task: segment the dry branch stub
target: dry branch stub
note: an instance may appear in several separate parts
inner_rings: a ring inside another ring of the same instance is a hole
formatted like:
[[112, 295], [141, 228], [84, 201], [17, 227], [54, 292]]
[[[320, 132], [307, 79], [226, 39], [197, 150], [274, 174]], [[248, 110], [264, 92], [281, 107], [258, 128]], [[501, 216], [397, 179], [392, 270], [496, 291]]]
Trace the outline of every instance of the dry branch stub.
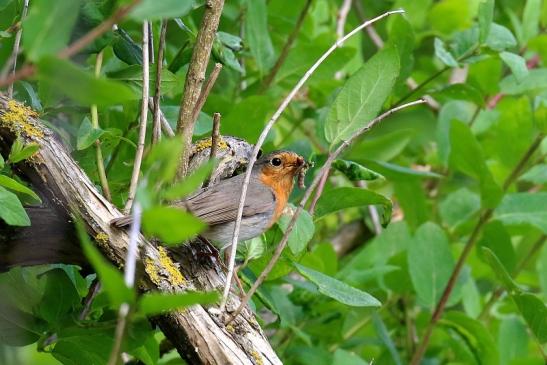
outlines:
[[[38, 120], [36, 113], [20, 104], [0, 95], [0, 150], [5, 155], [16, 136], [21, 136], [25, 141], [39, 144], [40, 148], [31, 161], [17, 165], [18, 174], [32, 183], [34, 188], [42, 194], [42, 198], [53, 205], [52, 209], [64, 213], [66, 217], [79, 217], [83, 222], [89, 235], [96, 238], [96, 243], [107, 258], [118, 267], [122, 267], [129, 241], [127, 232], [113, 228], [108, 223], [114, 218], [122, 216], [121, 212], [104, 198], [70, 155], [57, 137]], [[221, 364], [280, 364], [281, 362], [271, 347], [251, 312], [247, 310], [228, 328], [214, 315], [215, 311], [201, 306], [194, 306], [183, 311], [177, 311], [159, 317], [155, 320], [182, 356], [192, 363]], [[146, 239], [139, 235], [140, 263], [144, 267], [141, 285], [143, 290], [157, 290], [168, 292], [195, 290], [217, 290], [223, 286], [225, 279], [223, 271], [212, 263], [204, 265], [196, 261], [193, 245], [183, 246], [174, 254]], [[226, 176], [248, 158], [252, 147], [242, 140], [223, 137], [226, 148], [219, 148], [218, 157], [221, 163], [212, 180]], [[192, 166], [196, 166], [209, 158], [209, 147], [196, 146]], [[229, 302], [230, 307], [238, 307], [239, 299], [231, 295]], [[0, 240], [0, 247], [10, 244]], [[175, 255], [180, 263], [172, 260]], [[72, 241], [74, 245], [80, 244]]]

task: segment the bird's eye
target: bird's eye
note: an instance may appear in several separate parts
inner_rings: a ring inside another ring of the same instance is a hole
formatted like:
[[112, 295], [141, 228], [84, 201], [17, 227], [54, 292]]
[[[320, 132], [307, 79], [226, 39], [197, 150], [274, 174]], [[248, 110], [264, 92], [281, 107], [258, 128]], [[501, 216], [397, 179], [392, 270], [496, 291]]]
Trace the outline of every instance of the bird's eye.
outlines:
[[276, 157], [271, 160], [271, 164], [274, 166], [280, 166], [282, 163], [281, 159]]

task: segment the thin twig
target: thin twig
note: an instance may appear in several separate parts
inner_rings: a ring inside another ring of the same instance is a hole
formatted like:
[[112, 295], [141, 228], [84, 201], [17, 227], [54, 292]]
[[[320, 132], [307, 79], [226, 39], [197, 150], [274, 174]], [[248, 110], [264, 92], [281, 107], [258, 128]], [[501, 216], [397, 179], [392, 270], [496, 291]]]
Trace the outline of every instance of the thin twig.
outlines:
[[[96, 153], [96, 159], [97, 169], [102, 190], [103, 194], [108, 201], [112, 202], [111, 194], [108, 181], [106, 174], [103, 157], [100, 140], [98, 139], [94, 142]], [[91, 105], [91, 122], [94, 129], [99, 129], [98, 108], [96, 104]], [[95, 70], [95, 76], [99, 77], [102, 65], [103, 57], [103, 51], [101, 51], [96, 55]]]
[[149, 62], [150, 64], [154, 64], [155, 63], [154, 52], [154, 36], [153, 32], [152, 23], [151, 21], [148, 21], [148, 25], [149, 43]]
[[100, 281], [96, 277], [92, 282], [89, 289], [88, 293], [86, 296], [84, 300], [84, 306], [78, 318], [81, 321], [85, 320], [91, 309], [91, 305], [92, 305], [94, 299], [99, 292], [101, 287]]
[[[125, 285], [129, 288], [133, 288], [135, 281], [136, 263], [138, 255], [138, 241], [140, 233], [140, 227], [142, 210], [140, 205], [137, 201], [134, 205], [132, 212], [132, 222], [130, 230], [129, 244], [127, 250], [127, 254], [124, 267], [124, 279]], [[120, 356], [121, 348], [126, 327], [130, 306], [128, 303], [122, 303], [119, 308], [118, 319], [115, 332], [114, 344], [108, 363], [110, 365], [116, 365]], [[144, 22], [144, 27], [148, 29], [147, 22]]]
[[[376, 206], [372, 205], [368, 205], [368, 210], [373, 224], [374, 232], [376, 235], [380, 235], [382, 231], [382, 226], [380, 220], [379, 214]], [[359, 188], [366, 189], [367, 185], [365, 181], [358, 181], [354, 184]], [[427, 99], [426, 102], [427, 104]]]
[[153, 125], [152, 144], [158, 143], [161, 138], [161, 110], [160, 106], [161, 88], [161, 76], [163, 65], [164, 57], [165, 41], [167, 26], [167, 20], [162, 20], [158, 47], [158, 51], [156, 67], [156, 74], [155, 93], [153, 97]]
[[233, 275], [238, 240], [244, 206], [252, 169], [256, 161], [258, 153], [271, 129], [280, 116], [304, 84], [331, 53], [343, 45], [345, 41], [357, 33], [362, 29], [390, 15], [404, 13], [404, 10], [397, 10], [385, 13], [375, 18], [360, 25], [341, 39], [336, 41], [309, 69], [285, 98], [280, 105], [261, 133], [254, 147], [248, 163], [241, 192], [236, 222], [235, 222], [231, 248], [232, 252], [229, 264], [226, 285], [224, 289], [221, 305], [221, 310], [224, 311]]
[[275, 252], [270, 260], [250, 289], [242, 300], [240, 305], [232, 315], [228, 322], [231, 322], [242, 310], [246, 304], [271, 271], [280, 257], [283, 250], [287, 244], [289, 236], [293, 229], [299, 216], [303, 210], [306, 203], [324, 175], [328, 173], [334, 160], [356, 139], [366, 133], [383, 120], [396, 112], [409, 107], [425, 103], [425, 101], [421, 99], [394, 108], [389, 110], [372, 120], [365, 126], [353, 133], [350, 138], [345, 141], [332, 152], [329, 155], [324, 165], [316, 175], [313, 181], [308, 188], [305, 193], [289, 223], [281, 240], [277, 246]]
[[298, 18], [294, 27], [282, 49], [279, 57], [262, 84], [260, 89], [260, 93], [261, 93], [268, 89], [275, 78], [281, 67], [284, 63], [293, 44], [303, 24], [305, 17], [308, 12], [313, 0], [307, 0]]
[[[18, 30], [15, 37], [13, 49], [10, 61], [12, 62], [12, 75], [14, 75], [16, 71], [17, 59], [19, 52], [20, 43], [23, 29], [22, 24], [28, 12], [29, 0], [24, 0], [24, 2], [20, 20], [21, 25]], [[10, 99], [13, 97], [13, 83], [9, 83], [7, 94]]]
[[344, 0], [339, 10], [337, 17], [336, 33], [338, 39], [342, 38], [344, 35], [344, 30], [349, 12], [351, 8], [352, 4], [352, 0]]
[[[117, 23], [129, 13], [141, 0], [134, 0], [130, 3], [121, 7], [109, 18], [104, 21], [67, 47], [59, 52], [57, 55], [60, 58], [68, 58], [76, 54], [90, 44], [97, 38], [103, 34], [111, 30], [113, 25]], [[0, 80], [0, 87], [3, 87], [18, 80], [32, 76], [35, 71], [35, 66], [31, 64], [26, 64], [17, 71], [6, 78]]]
[[127, 201], [123, 210], [127, 213], [130, 212], [136, 193], [144, 149], [146, 134], [146, 132], [149, 99], [149, 71], [148, 28], [147, 22], [143, 22], [142, 33], [143, 31], [142, 48], [142, 65], [143, 71], [142, 94], [141, 110], [138, 141], [137, 147]]
[[214, 113], [213, 116], [213, 123], [211, 139], [210, 160], [214, 159], [216, 156], [218, 148], [218, 145], [220, 141], [220, 126], [221, 114], [219, 113]]
[[[424, 335], [411, 360], [410, 365], [418, 365], [421, 361], [429, 343], [432, 332], [444, 312], [447, 303], [466, 260], [475, 245], [483, 226], [489, 221], [493, 213], [493, 208], [488, 208], [481, 213], [479, 220], [468, 239], [462, 252], [453, 270], [440, 299], [435, 308]], [[541, 144], [544, 135], [539, 134], [510, 174], [506, 179], [502, 188], [505, 193], [508, 188], [518, 177], [532, 156]]]
[[194, 110], [200, 95], [203, 82], [205, 78], [205, 73], [208, 63], [223, 7], [225, 0], [207, 0], [202, 22], [197, 35], [194, 48], [188, 69], [177, 124], [177, 132], [181, 137], [183, 145], [183, 150], [177, 174], [178, 178], [184, 177], [187, 174], [189, 159], [191, 151], [190, 145], [191, 145], [195, 121], [194, 116]]
[[323, 191], [329, 175], [329, 171], [326, 171], [319, 182], [316, 193], [309, 206], [308, 211], [311, 215], [313, 215], [315, 210], [316, 205]]
[[[159, 117], [160, 119], [162, 132], [171, 138], [175, 136], [175, 132], [174, 132], [165, 116], [160, 107], [159, 110]], [[155, 111], [153, 98], [149, 98], [149, 107], [152, 113], [156, 112]]]
[[222, 69], [223, 65], [219, 63], [216, 63], [202, 89], [193, 111], [193, 123], [196, 122], [203, 107]]

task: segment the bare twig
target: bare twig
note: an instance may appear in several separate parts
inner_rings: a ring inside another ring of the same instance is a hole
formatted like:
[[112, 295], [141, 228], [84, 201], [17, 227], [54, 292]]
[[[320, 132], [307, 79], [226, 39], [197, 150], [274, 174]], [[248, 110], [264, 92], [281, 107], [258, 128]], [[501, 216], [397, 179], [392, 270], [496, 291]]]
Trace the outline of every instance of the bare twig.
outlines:
[[[418, 365], [421, 361], [429, 343], [430, 338], [434, 328], [444, 312], [446, 305], [465, 262], [472, 250], [484, 225], [489, 221], [493, 213], [493, 208], [487, 208], [481, 214], [479, 220], [468, 239], [464, 248], [455, 266], [438, 303], [435, 308], [422, 340], [416, 350], [410, 363], [412, 365]], [[503, 191], [506, 192], [508, 188], [518, 177], [532, 156], [541, 144], [544, 136], [542, 134], [538, 135], [524, 155], [510, 174], [506, 179], [503, 185]]]
[[329, 175], [329, 171], [326, 171], [319, 182], [316, 193], [313, 198], [308, 209], [308, 211], [312, 216], [314, 213], [314, 211], [317, 203], [323, 191]]
[[[377, 235], [381, 234], [382, 230], [382, 226], [380, 222], [380, 219], [379, 214], [377, 208], [373, 205], [369, 205], [368, 208], [369, 214], [370, 214], [374, 229], [375, 234]], [[365, 189], [367, 188], [367, 185], [365, 181], [357, 181], [355, 184], [357, 187]], [[426, 102], [427, 104], [427, 99]]]
[[305, 193], [289, 223], [281, 240], [277, 246], [275, 252], [270, 260], [250, 289], [242, 300], [240, 305], [233, 314], [229, 321], [232, 321], [241, 312], [248, 301], [256, 291], [268, 275], [280, 257], [283, 250], [287, 244], [289, 236], [293, 229], [299, 216], [303, 210], [306, 203], [314, 190], [318, 185], [323, 176], [327, 174], [334, 160], [356, 139], [371, 129], [379, 123], [394, 113], [405, 108], [425, 103], [425, 101], [421, 99], [394, 108], [389, 110], [372, 120], [365, 126], [355, 132], [346, 140], [337, 147], [334, 151], [330, 153], [324, 165], [316, 175], [313, 181], [308, 188]]
[[[138, 253], [138, 242], [140, 231], [141, 213], [142, 213], [140, 204], [137, 201], [134, 205], [132, 212], [132, 222], [130, 230], [130, 238], [124, 268], [124, 279], [125, 285], [129, 288], [134, 288], [136, 264]], [[122, 303], [119, 309], [117, 326], [116, 326], [114, 342], [113, 348], [108, 363], [110, 365], [117, 365], [119, 357], [127, 322], [127, 318], [129, 313], [130, 307], [129, 303]], [[144, 22], [144, 27], [148, 29], [147, 22]]]
[[139, 133], [137, 147], [127, 201], [123, 210], [127, 213], [130, 212], [136, 193], [144, 149], [145, 142], [147, 121], [149, 98], [149, 71], [148, 28], [147, 22], [143, 22], [143, 26], [142, 30], [143, 34], [142, 45], [142, 63], [143, 71], [142, 94], [141, 113], [140, 118]]
[[344, 29], [346, 24], [347, 18], [348, 15], [352, 5], [352, 0], [344, 0], [339, 10], [337, 18], [336, 34], [338, 39], [342, 38], [344, 35]]
[[218, 77], [223, 66], [219, 63], [216, 63], [202, 89], [193, 111], [193, 124], [197, 121], [199, 115]]
[[155, 93], [153, 97], [153, 125], [152, 144], [156, 144], [161, 138], [161, 111], [160, 107], [161, 89], [161, 76], [163, 65], [164, 57], [165, 41], [167, 26], [167, 20], [162, 20], [158, 47], [158, 51], [156, 67], [156, 76]]
[[313, 0], [307, 0], [302, 10], [299, 15], [294, 27], [282, 49], [279, 57], [267, 76], [265, 78], [260, 90], [261, 93], [268, 89], [271, 84], [274, 80], [281, 67], [285, 61], [292, 46], [303, 24], [305, 17], [308, 12]]
[[[20, 26], [16, 34], [12, 54], [10, 59], [8, 62], [12, 61], [12, 75], [14, 75], [16, 71], [17, 60], [23, 28], [24, 27]], [[24, 0], [24, 2], [20, 20], [21, 25], [28, 13], [29, 0]], [[13, 83], [9, 83], [7, 94], [10, 99], [13, 97]]]
[[[87, 46], [103, 34], [111, 30], [113, 25], [117, 23], [129, 13], [141, 0], [134, 0], [130, 3], [121, 7], [109, 18], [104, 21], [67, 47], [59, 52], [57, 55], [60, 58], [68, 58], [76, 54]], [[26, 64], [16, 72], [8, 77], [0, 80], [0, 87], [3, 87], [12, 83], [17, 80], [29, 77], [33, 75], [35, 71], [35, 66], [31, 64]]]
[[215, 158], [218, 149], [218, 145], [220, 138], [220, 126], [221, 114], [219, 113], [214, 113], [213, 116], [213, 123], [211, 139], [211, 143], [210, 158], [211, 160]]
[[181, 103], [177, 125], [177, 134], [181, 135], [183, 146], [183, 150], [177, 174], [178, 178], [183, 177], [187, 174], [189, 160], [191, 149], [190, 149], [195, 121], [194, 116], [194, 109], [199, 98], [213, 44], [224, 4], [224, 0], [207, 0], [202, 22], [197, 35], [196, 41], [187, 73], [183, 95]]
[[362, 29], [390, 15], [404, 13], [404, 10], [397, 10], [385, 13], [375, 18], [360, 25], [341, 39], [336, 41], [310, 68], [299, 81], [282, 102], [261, 133], [250, 157], [245, 175], [240, 198], [236, 222], [235, 222], [231, 248], [232, 252], [230, 256], [231, 258], [228, 269], [227, 280], [223, 295], [223, 299], [221, 305], [221, 310], [224, 311], [227, 298], [229, 293], [230, 285], [232, 280], [239, 234], [244, 205], [252, 169], [256, 161], [258, 153], [269, 132], [282, 113], [304, 84], [331, 53], [343, 45], [345, 41], [357, 33]]
[[[100, 141], [98, 138], [94, 143], [96, 152], [96, 159], [97, 169], [102, 190], [105, 197], [108, 201], [112, 202], [111, 194], [108, 181], [106, 174], [102, 152]], [[98, 107], [94, 103], [91, 107], [91, 122], [94, 129], [99, 129], [98, 111]], [[97, 54], [95, 66], [95, 76], [98, 77], [102, 66], [103, 56], [103, 50]]]

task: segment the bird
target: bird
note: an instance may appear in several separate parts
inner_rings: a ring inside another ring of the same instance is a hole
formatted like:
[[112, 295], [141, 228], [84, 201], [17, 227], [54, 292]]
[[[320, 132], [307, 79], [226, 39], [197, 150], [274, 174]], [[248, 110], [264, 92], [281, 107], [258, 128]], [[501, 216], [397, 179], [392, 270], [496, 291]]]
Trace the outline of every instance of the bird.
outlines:
[[[294, 152], [286, 150], [278, 150], [260, 157], [253, 166], [247, 191], [238, 240], [243, 241], [259, 236], [271, 227], [281, 216], [287, 204], [294, 185], [294, 180], [306, 171], [308, 164], [303, 157]], [[245, 174], [241, 174], [221, 181], [217, 184], [199, 190], [183, 200], [172, 202], [172, 206], [189, 211], [209, 226], [200, 236], [211, 242], [217, 247], [223, 249], [231, 245]], [[119, 228], [127, 226], [132, 222], [131, 215], [111, 220], [112, 225]]]

